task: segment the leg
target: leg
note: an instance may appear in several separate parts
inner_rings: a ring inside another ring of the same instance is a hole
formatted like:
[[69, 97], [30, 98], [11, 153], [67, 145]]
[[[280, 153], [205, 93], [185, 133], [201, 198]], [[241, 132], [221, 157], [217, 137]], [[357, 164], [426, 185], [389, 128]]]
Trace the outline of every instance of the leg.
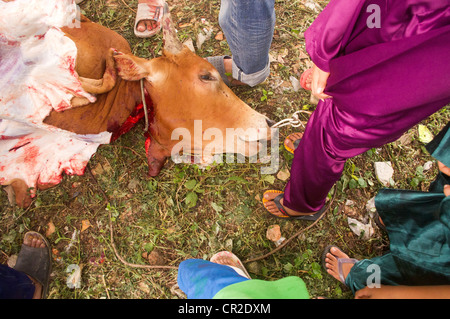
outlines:
[[379, 285], [392, 285], [405, 284], [393, 255], [389, 253], [382, 256], [370, 259], [358, 260], [349, 258], [349, 256], [338, 248], [334, 246], [324, 252], [323, 265], [327, 272], [329, 274], [350, 288], [354, 294], [359, 290], [369, 286], [375, 285], [376, 288]]
[[249, 279], [239, 275], [238, 273], [229, 266], [215, 263], [209, 261], [197, 259], [188, 259], [179, 264], [178, 279], [178, 284], [181, 290], [184, 291], [189, 299], [211, 299], [223, 288], [232, 284], [248, 280]]
[[309, 121], [307, 127], [298, 147], [295, 151], [291, 171], [291, 178], [284, 191], [284, 206], [298, 212], [316, 212], [324, 205], [328, 193], [341, 176], [347, 159], [359, 155], [372, 148], [379, 147], [400, 137], [402, 133], [441, 108], [441, 105], [431, 105], [422, 108], [412, 109], [410, 113], [400, 113], [392, 115], [382, 115], [375, 117], [358, 114], [350, 114], [342, 110], [334, 104], [332, 100], [328, 99], [323, 102], [321, 101]]
[[219, 18], [219, 22], [224, 32], [233, 55], [232, 61], [225, 61], [225, 63], [232, 63], [232, 70], [233, 78], [249, 85], [254, 86], [264, 81], [270, 73], [269, 52], [272, 40], [275, 22], [274, 0], [261, 0], [257, 1], [245, 0], [222, 0]]
[[[406, 131], [450, 102], [450, 93], [448, 86], [450, 79], [450, 65], [445, 63], [450, 39], [450, 28], [444, 28], [435, 32], [401, 40], [394, 43], [385, 43], [338, 58], [331, 63], [331, 73], [326, 92], [334, 98], [320, 101], [309, 121], [303, 137], [294, 153], [294, 158], [291, 170], [291, 178], [285, 189], [284, 204], [287, 208], [300, 212], [313, 212], [319, 210], [324, 204], [328, 193], [334, 184], [340, 177], [347, 159], [358, 155], [374, 147], [379, 147], [397, 139]], [[356, 61], [371, 61], [369, 65]], [[411, 66], [417, 66], [412, 74]]]
[[28, 232], [24, 237], [22, 248], [19, 254], [17, 262], [13, 269], [0, 264], [0, 299], [39, 299], [46, 295], [47, 284], [50, 273], [50, 259], [49, 248], [41, 235], [33, 232]]
[[0, 265], [0, 299], [33, 299], [35, 287], [31, 279], [25, 274], [21, 272], [15, 270], [5, 265]]

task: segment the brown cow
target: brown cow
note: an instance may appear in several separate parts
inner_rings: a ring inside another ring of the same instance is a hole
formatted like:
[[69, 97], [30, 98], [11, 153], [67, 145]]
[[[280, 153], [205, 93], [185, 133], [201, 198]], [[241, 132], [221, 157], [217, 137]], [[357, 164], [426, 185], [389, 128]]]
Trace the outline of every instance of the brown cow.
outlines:
[[[150, 176], [157, 176], [175, 145], [179, 144], [179, 140], [173, 140], [172, 133], [178, 128], [185, 128], [194, 135], [196, 120], [201, 120], [203, 134], [207, 128], [216, 128], [222, 135], [223, 140], [216, 141], [213, 154], [230, 152], [251, 155], [252, 147], [258, 144], [258, 140], [270, 140], [272, 132], [269, 128], [271, 121], [266, 117], [253, 110], [236, 96], [224, 83], [218, 73], [210, 63], [196, 55], [178, 41], [166, 6], [163, 24], [165, 46], [163, 56], [150, 60], [134, 57], [126, 40], [116, 33], [83, 17], [81, 21], [81, 28], [62, 28], [63, 32], [75, 43], [77, 48], [76, 71], [85, 91], [96, 95], [96, 102], [90, 103], [85, 97], [75, 97], [72, 101], [73, 108], [62, 111], [53, 110], [43, 122], [48, 125], [79, 134], [95, 134], [107, 131], [115, 134], [142, 100], [142, 94], [139, 80], [144, 79], [144, 88], [152, 100], [151, 120], [149, 129], [151, 140], [147, 153]], [[26, 189], [31, 186], [20, 180], [9, 181], [16, 194], [16, 203], [21, 206], [27, 206], [32, 202]], [[184, 152], [201, 153], [207, 146], [211, 146], [210, 136], [202, 136], [200, 142], [192, 138], [183, 145]], [[237, 137], [231, 145], [225, 141], [227, 128], [255, 129], [249, 135]], [[38, 184], [37, 188], [44, 189], [55, 185]]]

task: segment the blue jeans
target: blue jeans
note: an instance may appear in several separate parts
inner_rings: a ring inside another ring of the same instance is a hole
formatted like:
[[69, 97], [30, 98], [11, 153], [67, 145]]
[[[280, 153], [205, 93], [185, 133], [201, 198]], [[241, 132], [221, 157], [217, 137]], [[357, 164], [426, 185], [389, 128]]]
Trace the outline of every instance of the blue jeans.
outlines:
[[232, 74], [233, 78], [245, 83], [250, 86], [254, 86], [264, 81], [270, 75], [270, 70], [269, 51], [272, 41], [275, 24], [275, 11], [274, 6], [275, 0], [222, 0], [219, 17], [219, 23], [224, 33], [233, 56], [233, 70]]

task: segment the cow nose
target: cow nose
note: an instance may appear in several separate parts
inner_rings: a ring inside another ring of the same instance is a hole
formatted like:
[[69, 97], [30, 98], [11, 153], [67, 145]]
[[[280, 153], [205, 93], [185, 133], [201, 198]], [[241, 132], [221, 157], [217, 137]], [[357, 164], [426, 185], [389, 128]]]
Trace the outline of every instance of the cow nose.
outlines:
[[276, 122], [267, 118], [266, 119], [266, 123], [267, 123], [269, 127], [272, 127], [275, 123], [276, 125]]

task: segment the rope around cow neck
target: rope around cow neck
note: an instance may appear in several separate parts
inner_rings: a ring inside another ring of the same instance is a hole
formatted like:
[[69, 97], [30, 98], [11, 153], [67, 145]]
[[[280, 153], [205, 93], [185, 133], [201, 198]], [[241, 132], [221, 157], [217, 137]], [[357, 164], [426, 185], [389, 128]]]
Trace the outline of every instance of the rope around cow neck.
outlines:
[[141, 94], [143, 103], [143, 109], [145, 118], [145, 122], [144, 131], [146, 132], [148, 131], [149, 123], [148, 111], [145, 96], [144, 84], [144, 80], [143, 77], [140, 81]]
[[305, 127], [303, 123], [300, 121], [299, 117], [299, 113], [305, 113], [311, 115], [311, 112], [302, 110], [298, 110], [300, 111], [296, 111], [291, 117], [292, 118], [287, 118], [280, 121], [272, 126], [270, 127], [273, 128], [277, 128], [285, 126], [290, 125], [293, 127], [297, 127], [301, 126]]

